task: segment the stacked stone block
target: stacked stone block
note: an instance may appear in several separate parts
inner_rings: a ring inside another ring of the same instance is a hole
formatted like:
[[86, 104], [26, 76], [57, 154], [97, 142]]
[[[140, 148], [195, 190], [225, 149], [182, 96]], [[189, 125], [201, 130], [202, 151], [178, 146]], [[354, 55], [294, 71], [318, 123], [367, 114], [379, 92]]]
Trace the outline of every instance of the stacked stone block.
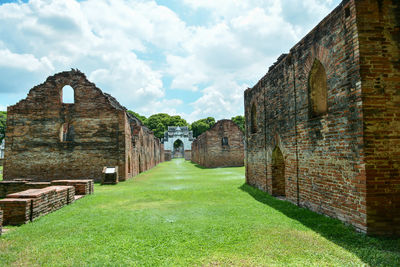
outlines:
[[231, 120], [220, 120], [210, 129], [199, 136], [193, 141], [191, 153], [192, 157], [192, 161], [200, 165], [211, 168], [214, 167], [227, 167], [244, 166], [244, 137], [242, 132], [238, 126]]
[[[398, 119], [400, 115], [398, 93], [400, 89], [400, 71], [398, 65], [400, 58], [400, 33], [399, 29], [400, 13], [400, 4], [395, 1], [357, 0], [345, 0], [286, 54], [282, 55], [263, 78], [252, 88], [245, 90], [246, 146], [246, 182], [271, 194], [276, 190], [276, 180], [284, 176], [284, 195], [289, 201], [341, 220], [354, 226], [359, 230], [370, 234], [389, 235], [400, 235], [400, 159], [397, 146], [400, 134]], [[322, 64], [326, 77], [327, 111], [316, 114], [312, 109], [315, 100], [311, 94], [310, 75], [314, 65]], [[282, 153], [283, 164], [276, 164], [279, 160], [275, 151]]]

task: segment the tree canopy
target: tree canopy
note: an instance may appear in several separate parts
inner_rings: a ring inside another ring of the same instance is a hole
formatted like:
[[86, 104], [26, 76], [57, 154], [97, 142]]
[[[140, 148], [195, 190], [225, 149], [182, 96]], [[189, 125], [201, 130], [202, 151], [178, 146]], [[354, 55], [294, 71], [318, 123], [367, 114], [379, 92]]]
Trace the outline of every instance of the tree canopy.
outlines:
[[143, 124], [146, 124], [147, 119], [146, 117], [135, 112], [130, 110], [128, 110], [129, 113], [133, 115], [137, 118], [141, 120]]
[[215, 119], [212, 117], [208, 117], [196, 121], [191, 124], [191, 128], [193, 132], [193, 135], [195, 138], [202, 134], [204, 132], [211, 128], [215, 123]]
[[0, 111], [0, 143], [1, 143], [5, 136], [6, 126], [7, 112], [5, 111]]
[[244, 116], [238, 115], [239, 116], [232, 117], [231, 120], [237, 124], [244, 134], [245, 130], [245, 120]]
[[165, 113], [160, 113], [152, 115], [151, 116], [147, 118], [143, 116], [142, 116], [137, 113], [130, 111], [131, 113], [140, 119], [146, 127], [153, 131], [155, 136], [161, 139], [164, 135], [164, 132], [168, 130], [168, 126], [189, 126], [189, 125], [186, 120], [180, 117], [179, 115], [171, 116]]

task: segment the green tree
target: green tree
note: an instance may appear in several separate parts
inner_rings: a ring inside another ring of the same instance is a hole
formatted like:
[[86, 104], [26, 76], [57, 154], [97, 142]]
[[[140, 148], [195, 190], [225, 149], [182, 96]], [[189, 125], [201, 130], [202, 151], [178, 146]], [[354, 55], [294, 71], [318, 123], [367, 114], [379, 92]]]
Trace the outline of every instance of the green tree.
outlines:
[[198, 137], [200, 135], [204, 132], [211, 128], [215, 123], [215, 119], [212, 117], [208, 117], [196, 121], [191, 124], [191, 130], [193, 131], [193, 135], [194, 137]]
[[0, 143], [1, 143], [5, 136], [6, 129], [6, 125], [7, 113], [6, 111], [0, 111]]
[[239, 116], [232, 117], [231, 120], [239, 126], [239, 128], [243, 131], [241, 132], [245, 132], [245, 120], [244, 116], [238, 115]]
[[159, 138], [161, 138], [164, 136], [164, 132], [168, 130], [168, 126], [189, 126], [189, 125], [186, 120], [177, 115], [175, 116], [171, 116], [165, 113], [159, 113], [157, 114], [151, 115], [147, 120], [145, 125], [154, 132], [155, 136]]
[[143, 124], [146, 124], [147, 119], [146, 117], [135, 112], [130, 110], [128, 110], [128, 112], [137, 118], [141, 120]]

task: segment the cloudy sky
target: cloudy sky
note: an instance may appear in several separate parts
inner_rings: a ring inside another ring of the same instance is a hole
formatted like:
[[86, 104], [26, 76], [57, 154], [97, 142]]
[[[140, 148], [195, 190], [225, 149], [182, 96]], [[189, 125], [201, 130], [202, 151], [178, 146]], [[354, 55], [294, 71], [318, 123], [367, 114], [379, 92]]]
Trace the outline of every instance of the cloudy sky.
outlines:
[[339, 0], [150, 0], [88, 0], [84, 1], [66, 0], [52, 0], [10, 1], [0, 0], [0, 111], [26, 97], [30, 88], [45, 81], [48, 76], [61, 71], [77, 68], [84, 72], [91, 81], [104, 91], [113, 95], [127, 108], [146, 115], [163, 112], [181, 115], [190, 122], [209, 116], [221, 119], [243, 114], [243, 91], [248, 87], [252, 87], [266, 72], [279, 55], [286, 52], [332, 10], [339, 4]]

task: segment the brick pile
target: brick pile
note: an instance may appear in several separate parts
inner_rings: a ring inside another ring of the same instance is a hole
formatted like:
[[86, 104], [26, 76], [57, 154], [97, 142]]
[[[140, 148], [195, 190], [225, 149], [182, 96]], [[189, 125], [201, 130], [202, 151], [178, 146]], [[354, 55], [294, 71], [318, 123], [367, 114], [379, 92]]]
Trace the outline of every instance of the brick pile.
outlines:
[[0, 181], [0, 198], [4, 198], [9, 194], [10, 194], [23, 191], [30, 189], [39, 189], [47, 187], [51, 185], [51, 183], [49, 182], [31, 182], [24, 180], [14, 180], [12, 181]]
[[53, 185], [60, 185], [73, 186], [75, 189], [75, 194], [78, 195], [86, 195], [93, 194], [94, 192], [94, 181], [92, 180], [85, 180], [81, 179], [83, 180], [54, 180], [50, 183]]
[[51, 210], [54, 211], [59, 209], [74, 202], [75, 198], [75, 187], [71, 186], [52, 186], [48, 188], [52, 188], [56, 190], [55, 192], [55, 196], [54, 201], [53, 201]]
[[[3, 210], [3, 217], [4, 225], [20, 225], [36, 219], [51, 212], [55, 211], [65, 206], [74, 202], [76, 192], [81, 195], [93, 194], [93, 180], [60, 180], [54, 182], [52, 186], [36, 189], [30, 189], [19, 192], [8, 194], [5, 199], [0, 199], [0, 209]], [[14, 189], [15, 183], [7, 183]], [[36, 182], [32, 186], [38, 186]], [[33, 183], [24, 183], [28, 185]]]
[[31, 221], [36, 219], [51, 212], [54, 201], [55, 203], [56, 192], [56, 188], [47, 187], [42, 189], [31, 189], [7, 195], [7, 198], [20, 199], [31, 199], [31, 212], [30, 216]]
[[3, 211], [3, 225], [19, 225], [27, 223], [31, 220], [31, 199], [6, 198], [1, 200], [0, 201], [0, 207]]

